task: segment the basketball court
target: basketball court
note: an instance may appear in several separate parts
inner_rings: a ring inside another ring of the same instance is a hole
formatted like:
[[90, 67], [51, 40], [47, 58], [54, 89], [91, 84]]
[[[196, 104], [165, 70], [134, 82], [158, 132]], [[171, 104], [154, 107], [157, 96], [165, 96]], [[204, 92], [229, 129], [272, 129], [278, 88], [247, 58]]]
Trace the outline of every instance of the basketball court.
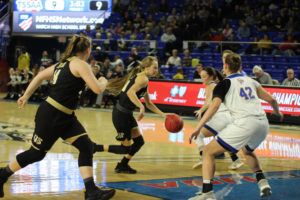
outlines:
[[[164, 119], [157, 115], [147, 113], [139, 125], [145, 139], [145, 144], [130, 163], [131, 167], [138, 170], [138, 174], [117, 174], [113, 172], [117, 162], [123, 157], [119, 155], [106, 153], [95, 153], [94, 158], [94, 178], [98, 185], [118, 189], [113, 199], [135, 200], [174, 199], [178, 200], [191, 198], [202, 186], [202, 174], [201, 169], [193, 170], [192, 166], [198, 161], [198, 155], [195, 145], [188, 144], [188, 138], [197, 122], [193, 117], [184, 117], [184, 128], [181, 132], [176, 134], [168, 133], [164, 128]], [[59, 139], [43, 161], [31, 165], [14, 174], [4, 187], [5, 199], [9, 200], [70, 199], [75, 200], [84, 199], [83, 192], [84, 186], [77, 165], [78, 153], [76, 149]], [[270, 132], [266, 140], [256, 151], [272, 188], [273, 195], [267, 199], [283, 199], [288, 200], [299, 199], [300, 193], [298, 187], [300, 183], [300, 126], [287, 126], [271, 125]], [[18, 110], [16, 102], [0, 101], [0, 147], [1, 153], [0, 157], [1, 167], [5, 166], [17, 154], [29, 148], [34, 125], [34, 117], [38, 105], [29, 104], [22, 110]], [[229, 171], [228, 166], [232, 163], [227, 154], [225, 159], [217, 160], [214, 190], [218, 199], [241, 199], [245, 200], [260, 199], [255, 177], [246, 165], [235, 171]], [[81, 109], [76, 111], [76, 115], [85, 128], [93, 141], [103, 144], [117, 144], [115, 138], [116, 134], [111, 119], [111, 109]]]

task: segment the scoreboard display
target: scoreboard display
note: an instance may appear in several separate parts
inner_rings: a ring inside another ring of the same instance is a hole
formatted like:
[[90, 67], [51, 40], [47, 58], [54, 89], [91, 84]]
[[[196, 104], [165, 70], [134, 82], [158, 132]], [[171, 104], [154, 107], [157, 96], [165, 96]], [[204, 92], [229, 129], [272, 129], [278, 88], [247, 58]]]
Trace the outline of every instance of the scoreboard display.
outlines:
[[85, 29], [86, 25], [91, 25], [92, 29], [97, 23], [101, 23], [110, 16], [112, 8], [112, 0], [14, 0], [13, 21], [13, 32], [16, 33], [29, 34], [33, 33], [40, 34], [71, 34], [75, 33], [79, 30]]

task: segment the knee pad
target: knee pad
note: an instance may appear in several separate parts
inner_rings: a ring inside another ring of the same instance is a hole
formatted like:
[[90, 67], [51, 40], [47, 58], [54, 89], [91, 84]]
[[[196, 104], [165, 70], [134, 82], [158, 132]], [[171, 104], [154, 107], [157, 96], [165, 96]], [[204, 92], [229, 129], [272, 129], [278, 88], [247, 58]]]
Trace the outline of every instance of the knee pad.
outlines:
[[134, 154], [140, 150], [140, 149], [144, 144], [144, 140], [142, 136], [140, 136], [138, 137], [133, 139], [134, 142], [131, 146], [129, 153], [129, 155], [133, 156]]
[[79, 150], [79, 152], [78, 163], [79, 167], [84, 166], [92, 166], [93, 153], [94, 149], [94, 145], [93, 143], [87, 135], [82, 135], [84, 136], [79, 137], [76, 141], [71, 144]]
[[16, 158], [19, 165], [23, 168], [32, 163], [40, 161], [45, 157], [46, 153], [46, 152], [38, 150], [32, 147], [30, 149], [24, 152], [17, 155]]

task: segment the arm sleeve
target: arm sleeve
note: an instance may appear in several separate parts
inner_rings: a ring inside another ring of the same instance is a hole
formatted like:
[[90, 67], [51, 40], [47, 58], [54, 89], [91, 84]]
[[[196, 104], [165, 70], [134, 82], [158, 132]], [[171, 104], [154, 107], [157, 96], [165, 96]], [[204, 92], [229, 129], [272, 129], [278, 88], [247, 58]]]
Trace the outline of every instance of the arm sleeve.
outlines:
[[217, 97], [221, 99], [222, 101], [223, 102], [228, 91], [230, 87], [231, 83], [230, 79], [226, 79], [222, 81], [214, 88], [213, 92], [213, 96], [212, 100], [213, 99]]

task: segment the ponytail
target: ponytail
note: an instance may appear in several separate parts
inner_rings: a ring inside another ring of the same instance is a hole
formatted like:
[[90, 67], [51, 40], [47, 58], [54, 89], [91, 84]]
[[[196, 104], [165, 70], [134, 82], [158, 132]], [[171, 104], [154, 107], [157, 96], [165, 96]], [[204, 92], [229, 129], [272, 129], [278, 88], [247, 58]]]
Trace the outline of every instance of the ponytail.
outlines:
[[62, 55], [59, 62], [61, 63], [66, 62], [67, 59], [71, 57], [76, 55], [78, 53], [83, 52], [92, 45], [91, 44], [90, 38], [86, 37], [87, 36], [82, 36], [75, 34], [71, 39], [65, 51]]
[[157, 61], [157, 58], [152, 56], [147, 56], [141, 61], [140, 65], [135, 68], [128, 74], [123, 77], [119, 78], [117, 78], [109, 79], [108, 82], [106, 89], [111, 91], [113, 95], [117, 96], [118, 95], [120, 94], [124, 86], [132, 77], [141, 72], [145, 70], [144, 69], [151, 66], [154, 61]]

